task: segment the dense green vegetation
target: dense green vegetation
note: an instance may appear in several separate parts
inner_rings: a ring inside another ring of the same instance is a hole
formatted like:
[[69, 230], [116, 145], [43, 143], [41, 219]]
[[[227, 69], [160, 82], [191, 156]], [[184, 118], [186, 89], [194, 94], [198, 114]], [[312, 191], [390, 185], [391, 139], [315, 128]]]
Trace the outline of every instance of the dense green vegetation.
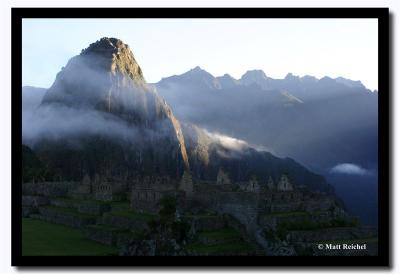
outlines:
[[63, 225], [53, 224], [37, 220], [23, 218], [22, 221], [22, 255], [25, 256], [96, 256], [117, 255], [117, 249], [113, 247], [107, 246], [84, 238], [83, 233], [78, 229], [71, 228]]

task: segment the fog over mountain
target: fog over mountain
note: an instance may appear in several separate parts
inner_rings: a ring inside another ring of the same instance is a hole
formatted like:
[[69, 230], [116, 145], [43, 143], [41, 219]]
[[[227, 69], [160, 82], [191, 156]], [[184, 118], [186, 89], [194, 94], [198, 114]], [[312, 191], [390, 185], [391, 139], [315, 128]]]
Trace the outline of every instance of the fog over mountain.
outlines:
[[[145, 175], [165, 176], [180, 179], [185, 170], [190, 170], [196, 178], [204, 180], [215, 180], [220, 169], [226, 170], [233, 181], [245, 181], [255, 176], [264, 184], [270, 176], [276, 181], [283, 174], [287, 174], [297, 184], [315, 190], [333, 193], [332, 187], [326, 183], [324, 177], [314, 173], [290, 158], [280, 158], [262, 149], [257, 149], [245, 141], [205, 130], [189, 122], [181, 123], [175, 116], [169, 105], [157, 92], [154, 88], [146, 83], [141, 69], [128, 45], [115, 38], [102, 38], [85, 49], [78, 55], [71, 58], [64, 68], [59, 72], [53, 85], [47, 90], [30, 87], [23, 88], [23, 121], [22, 125], [23, 143], [29, 147], [30, 158], [37, 158], [44, 170], [47, 166], [56, 179], [78, 181], [87, 176], [92, 177], [99, 176], [104, 180], [113, 182], [126, 181]], [[189, 82], [200, 87], [204, 82], [208, 89], [212, 90], [234, 85], [229, 77], [223, 77], [220, 84], [211, 74], [203, 73], [197, 83], [192, 82], [192, 76], [187, 77]], [[282, 100], [278, 95], [277, 100]], [[291, 101], [290, 95], [287, 100]]]
[[[180, 125], [173, 115], [171, 110], [164, 100], [152, 89], [147, 86], [141, 70], [128, 46], [118, 39], [104, 38], [92, 44], [78, 55], [70, 59], [68, 63], [57, 75], [55, 82], [45, 93], [41, 100], [37, 100], [43, 93], [43, 89], [23, 88], [23, 121], [22, 125], [23, 143], [31, 147], [41, 161], [48, 165], [60, 178], [71, 180], [80, 180], [86, 175], [93, 176], [98, 175], [108, 179], [122, 180], [140, 173], [149, 174], [156, 172], [178, 177], [188, 165], [187, 154]], [[160, 142], [163, 146], [159, 147]]]
[[[194, 123], [212, 132], [216, 131], [245, 141], [250, 144], [260, 146], [281, 157], [291, 157], [315, 171], [323, 174], [336, 186], [338, 194], [347, 200], [347, 204], [361, 204], [360, 209], [365, 208], [356, 212], [369, 222], [376, 223], [377, 217], [376, 212], [372, 213], [377, 207], [377, 180], [378, 108], [378, 92], [369, 90], [360, 82], [339, 77], [335, 79], [328, 77], [318, 79], [312, 76], [299, 77], [290, 73], [283, 79], [274, 79], [268, 76], [261, 70], [249, 70], [238, 80], [227, 74], [217, 78], [199, 67], [185, 73], [165, 78], [155, 84], [160, 95], [162, 95], [171, 106], [176, 116], [182, 121]], [[353, 196], [348, 193], [350, 186], [365, 194], [355, 201]], [[346, 164], [368, 172], [349, 172], [348, 165], [346, 170]]]

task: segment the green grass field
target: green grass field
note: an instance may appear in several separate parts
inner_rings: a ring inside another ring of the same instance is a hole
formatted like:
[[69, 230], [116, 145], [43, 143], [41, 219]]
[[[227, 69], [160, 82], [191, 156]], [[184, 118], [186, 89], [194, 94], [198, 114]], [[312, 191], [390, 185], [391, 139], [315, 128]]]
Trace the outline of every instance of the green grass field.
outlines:
[[25, 256], [96, 256], [117, 255], [117, 249], [113, 247], [107, 246], [84, 238], [83, 233], [78, 229], [68, 227], [63, 225], [53, 224], [37, 220], [26, 218], [22, 218], [22, 255]]

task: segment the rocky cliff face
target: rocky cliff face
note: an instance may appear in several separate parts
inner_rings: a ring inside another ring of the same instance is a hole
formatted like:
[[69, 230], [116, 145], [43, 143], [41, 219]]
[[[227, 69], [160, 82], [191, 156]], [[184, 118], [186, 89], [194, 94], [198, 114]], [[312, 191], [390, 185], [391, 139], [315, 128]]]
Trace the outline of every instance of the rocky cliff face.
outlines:
[[[72, 176], [74, 180], [86, 173], [92, 174], [105, 171], [105, 177], [130, 177], [134, 170], [143, 173], [165, 173], [172, 176], [178, 176], [189, 167], [184, 140], [179, 121], [174, 116], [169, 106], [154, 90], [147, 86], [142, 71], [129, 47], [120, 40], [113, 38], [102, 38], [82, 51], [80, 55], [71, 58], [67, 65], [59, 72], [54, 83], [46, 93], [39, 108], [42, 112], [47, 111], [47, 117], [54, 114], [62, 117], [61, 121], [52, 121], [53, 124], [58, 123], [61, 128], [51, 137], [47, 134], [42, 134], [39, 141], [35, 141], [35, 149], [40, 157], [54, 162], [56, 169], [60, 170], [64, 177]], [[77, 121], [83, 121], [87, 126], [76, 127]], [[110, 121], [115, 127], [110, 127]], [[71, 163], [71, 158], [77, 160]], [[93, 124], [97, 125], [90, 129]], [[117, 131], [122, 129], [122, 133]]]

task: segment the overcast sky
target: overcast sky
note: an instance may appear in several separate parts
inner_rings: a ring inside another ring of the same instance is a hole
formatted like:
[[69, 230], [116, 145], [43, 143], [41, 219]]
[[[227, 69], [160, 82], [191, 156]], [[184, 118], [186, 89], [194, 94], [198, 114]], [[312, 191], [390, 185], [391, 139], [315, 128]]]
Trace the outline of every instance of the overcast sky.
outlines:
[[237, 79], [249, 69], [262, 69], [271, 78], [283, 78], [290, 72], [298, 76], [311, 75], [318, 77], [329, 76], [335, 78], [341, 76], [354, 80], [360, 80], [370, 89], [378, 89], [378, 19], [23, 19], [23, 85], [42, 87], [49, 87], [53, 82], [56, 75], [71, 57], [78, 54], [91, 43], [104, 36], [119, 38], [130, 46], [143, 71], [147, 81], [153, 83], [164, 77], [183, 73], [194, 67], [199, 66], [216, 76], [228, 73]]

